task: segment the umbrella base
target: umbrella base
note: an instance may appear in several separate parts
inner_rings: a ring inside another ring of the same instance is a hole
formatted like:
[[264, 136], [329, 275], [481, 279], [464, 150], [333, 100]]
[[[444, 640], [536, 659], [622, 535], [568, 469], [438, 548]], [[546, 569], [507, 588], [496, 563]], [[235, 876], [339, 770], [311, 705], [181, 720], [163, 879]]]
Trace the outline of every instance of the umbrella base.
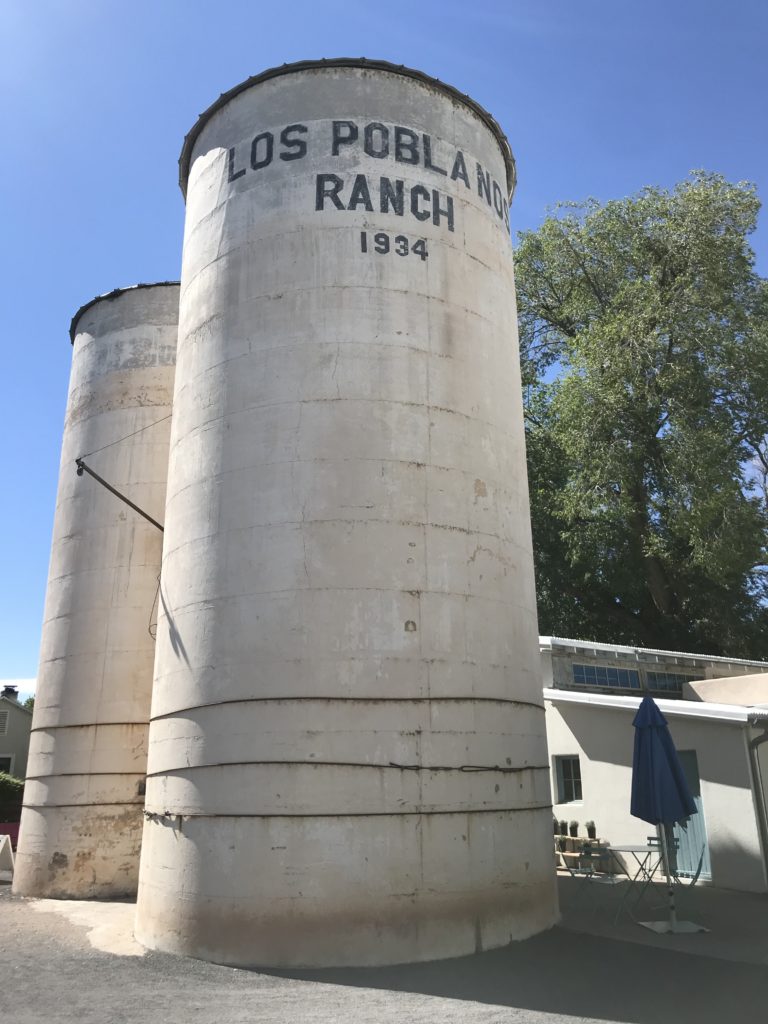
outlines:
[[687, 921], [643, 921], [637, 923], [643, 927], [660, 934], [684, 934], [702, 932], [707, 932], [710, 930], [705, 927], [696, 923]]

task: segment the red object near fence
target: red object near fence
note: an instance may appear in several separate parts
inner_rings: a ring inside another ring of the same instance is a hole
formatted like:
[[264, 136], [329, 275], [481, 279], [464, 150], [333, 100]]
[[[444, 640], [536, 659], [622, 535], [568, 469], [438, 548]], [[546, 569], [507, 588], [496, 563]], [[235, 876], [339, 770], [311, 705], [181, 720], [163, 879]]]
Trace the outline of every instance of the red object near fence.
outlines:
[[20, 823], [18, 822], [0, 822], [0, 835], [9, 835], [11, 839], [11, 845], [15, 851], [17, 846]]

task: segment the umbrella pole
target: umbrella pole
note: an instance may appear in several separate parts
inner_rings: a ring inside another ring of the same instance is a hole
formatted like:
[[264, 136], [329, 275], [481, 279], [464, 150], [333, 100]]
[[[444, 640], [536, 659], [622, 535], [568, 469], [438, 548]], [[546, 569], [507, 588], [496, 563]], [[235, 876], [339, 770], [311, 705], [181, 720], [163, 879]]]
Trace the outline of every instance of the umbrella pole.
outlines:
[[659, 837], [661, 846], [663, 866], [668, 888], [668, 897], [670, 930], [673, 932], [677, 929], [677, 922], [674, 887], [671, 875], [669, 856], [666, 831], [666, 826], [662, 823], [657, 826], [657, 834]]
[[636, 922], [644, 927], [659, 934], [680, 934], [710, 931], [706, 927], [689, 921], [677, 921], [674, 886], [670, 866], [668, 845], [665, 824], [657, 825], [657, 834], [660, 843], [664, 870], [668, 887], [669, 917], [668, 922], [648, 921]]

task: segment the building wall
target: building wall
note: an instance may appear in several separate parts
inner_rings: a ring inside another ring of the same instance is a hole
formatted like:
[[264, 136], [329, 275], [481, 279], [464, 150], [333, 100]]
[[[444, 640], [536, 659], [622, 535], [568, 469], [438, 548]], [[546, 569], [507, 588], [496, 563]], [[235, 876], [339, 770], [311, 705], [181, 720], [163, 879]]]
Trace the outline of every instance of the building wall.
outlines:
[[9, 710], [7, 725], [5, 729], [0, 728], [0, 758], [11, 756], [13, 760], [11, 768], [11, 774], [18, 778], [24, 778], [26, 773], [32, 716], [31, 713], [13, 701], [2, 699], [0, 703], [0, 711]]
[[[558, 756], [579, 755], [583, 798], [579, 803], [554, 803], [553, 812], [556, 819], [579, 820], [579, 834], [586, 835], [585, 821], [595, 820], [598, 836], [615, 845], [642, 843], [656, 829], [629, 814], [634, 736], [632, 721], [635, 711], [586, 705], [547, 704], [547, 729], [554, 802], [559, 798], [554, 759]], [[668, 722], [676, 749], [696, 751], [701, 784], [701, 792], [712, 867], [712, 885], [757, 893], [766, 891], [766, 881], [748, 764], [745, 730], [740, 724], [669, 717]]]
[[684, 689], [684, 698], [691, 700], [747, 706], [764, 705], [768, 703], [768, 671], [754, 674], [748, 673], [725, 677], [708, 677], [703, 681], [687, 684]]
[[[552, 686], [558, 689], [577, 689], [585, 692], [639, 694], [647, 692], [654, 696], [690, 699], [693, 691], [690, 680], [717, 680], [724, 676], [758, 680], [768, 679], [768, 667], [765, 663], [713, 658], [700, 655], [636, 648], [586, 643], [542, 636], [541, 641], [542, 678], [545, 687]], [[596, 666], [607, 669], [626, 669], [638, 674], [640, 687], [631, 687], [624, 685], [590, 685], [574, 677], [573, 665]], [[668, 674], [680, 677], [680, 684], [675, 690], [650, 679], [649, 673]], [[751, 700], [725, 700], [729, 703], [759, 703]], [[697, 697], [692, 699], [720, 700], [717, 696]]]
[[572, 665], [600, 666], [618, 669], [628, 669], [639, 673], [641, 688], [655, 694], [673, 698], [682, 696], [683, 692], [659, 691], [648, 683], [648, 672], [669, 673], [696, 680], [718, 679], [727, 676], [747, 676], [757, 678], [753, 674], [761, 667], [768, 672], [768, 665], [758, 662], [715, 660], [700, 656], [677, 654], [639, 649], [628, 649], [570, 644], [565, 640], [552, 647], [542, 645], [541, 652], [543, 685], [566, 689], [593, 690], [599, 692], [631, 692], [624, 688], [582, 686], [574, 680]]
[[757, 815], [762, 814], [763, 820], [768, 826], [768, 731], [764, 728], [760, 727], [750, 730], [750, 739], [756, 743], [756, 772], [757, 776], [755, 798]]

